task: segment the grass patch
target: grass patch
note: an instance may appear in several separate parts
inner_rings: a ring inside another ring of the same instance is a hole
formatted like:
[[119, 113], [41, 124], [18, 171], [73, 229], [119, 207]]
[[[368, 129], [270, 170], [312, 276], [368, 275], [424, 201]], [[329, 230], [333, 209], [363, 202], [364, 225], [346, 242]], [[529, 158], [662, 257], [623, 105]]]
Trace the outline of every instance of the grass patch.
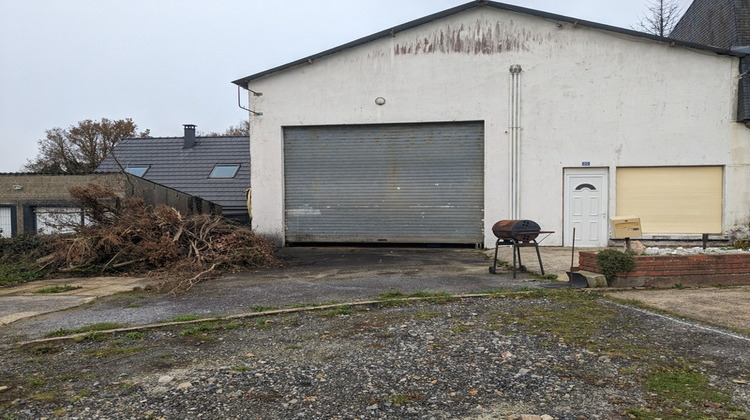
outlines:
[[35, 401], [42, 402], [52, 402], [56, 400], [56, 393], [52, 392], [47, 392], [43, 393], [38, 393], [31, 395], [31, 399]]
[[78, 341], [82, 341], [97, 342], [105, 341], [109, 338], [108, 334], [97, 331], [93, 331], [86, 334], [82, 337], [78, 339]]
[[21, 263], [7, 263], [5, 264], [0, 264], [0, 286], [6, 286], [25, 283], [36, 280], [41, 279], [44, 275], [35, 269], [33, 265]]
[[448, 293], [444, 292], [432, 292], [420, 291], [409, 294], [406, 294], [401, 292], [391, 291], [380, 295], [374, 300], [376, 300], [382, 303], [392, 304], [399, 301], [407, 300], [410, 298], [426, 298], [425, 300], [434, 303], [443, 303], [455, 300], [455, 297]]
[[32, 350], [33, 353], [38, 355], [51, 354], [57, 353], [61, 351], [62, 349], [61, 347], [52, 345], [41, 345], [34, 347]]
[[126, 355], [131, 355], [143, 351], [149, 347], [143, 346], [133, 346], [131, 347], [111, 347], [99, 349], [95, 349], [84, 352], [84, 357], [91, 358], [101, 359], [106, 357]]
[[[233, 330], [239, 328], [242, 324], [236, 320], [231, 322], [216, 320], [207, 321], [196, 324], [190, 328], [187, 328], [180, 331], [180, 334], [184, 336], [193, 336], [200, 335], [207, 336], [211, 332]], [[258, 322], [264, 322], [262, 320]]]
[[410, 403], [419, 402], [423, 401], [426, 399], [424, 395], [419, 393], [407, 393], [405, 394], [397, 394], [390, 396], [389, 400], [390, 400], [392, 404], [398, 406]]
[[569, 343], [586, 347], [592, 343], [591, 339], [613, 319], [619, 313], [616, 309], [605, 306], [595, 301], [596, 294], [583, 294], [578, 292], [566, 290], [557, 290], [555, 291], [542, 291], [516, 295], [515, 298], [520, 298], [534, 296], [538, 298], [542, 297], [550, 301], [549, 304], [527, 306], [521, 307], [513, 311], [512, 316], [530, 332], [551, 334]]
[[36, 294], [51, 294], [68, 292], [68, 291], [80, 289], [82, 288], [82, 286], [62, 285], [54, 285], [56, 286], [51, 286], [39, 289], [33, 292]]
[[[737, 408], [724, 405], [731, 401], [730, 397], [722, 392], [710, 386], [707, 376], [684, 367], [672, 369], [663, 369], [650, 373], [644, 382], [644, 388], [650, 392], [653, 398], [649, 407], [631, 407], [626, 411], [630, 418], [645, 420], [654, 420], [659, 419], [670, 420], [720, 418], [744, 418], [745, 412], [735, 412]], [[709, 407], [714, 409], [711, 416], [707, 416], [706, 409]]]
[[205, 334], [215, 329], [215, 327], [212, 323], [204, 322], [206, 323], [201, 323], [190, 328], [182, 330], [179, 334], [186, 336]]
[[343, 306], [326, 311], [323, 315], [325, 317], [332, 317], [342, 315], [351, 315], [353, 312], [350, 307], [345, 305], [346, 306]]
[[646, 389], [657, 394], [661, 398], [677, 404], [689, 403], [692, 405], [703, 406], [706, 402], [721, 403], [729, 402], [730, 398], [726, 395], [713, 388], [708, 385], [708, 378], [702, 373], [684, 369], [681, 370], [660, 372], [654, 373], [648, 378], [645, 384]]
[[145, 333], [137, 331], [132, 331], [125, 334], [124, 337], [127, 340], [134, 341], [143, 340], [145, 337]]
[[34, 377], [27, 380], [27, 385], [30, 387], [40, 387], [44, 385], [46, 385], [47, 381], [43, 378], [39, 377]]
[[380, 295], [376, 298], [376, 300], [383, 301], [395, 299], [403, 299], [408, 297], [408, 295], [404, 293], [395, 291], [389, 291], [391, 292], [384, 293]]

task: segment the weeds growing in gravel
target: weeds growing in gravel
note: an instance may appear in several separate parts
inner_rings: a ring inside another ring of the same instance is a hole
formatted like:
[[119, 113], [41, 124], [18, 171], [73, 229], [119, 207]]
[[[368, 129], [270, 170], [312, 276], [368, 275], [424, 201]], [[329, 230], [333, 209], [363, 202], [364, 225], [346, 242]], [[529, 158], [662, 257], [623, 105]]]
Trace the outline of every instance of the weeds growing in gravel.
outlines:
[[58, 337], [62, 337], [70, 335], [91, 332], [110, 330], [121, 328], [124, 325], [117, 323], [109, 323], [100, 323], [94, 324], [76, 329], [67, 329], [61, 328], [57, 330], [51, 332], [45, 335], [46, 338]]
[[73, 290], [81, 289], [83, 287], [79, 286], [65, 285], [60, 286], [56, 284], [55, 286], [51, 286], [39, 289], [33, 292], [36, 294], [49, 294], [62, 293]]
[[191, 321], [198, 320], [204, 318], [205, 318], [205, 316], [197, 315], [179, 315], [161, 322], [176, 322]]
[[92, 358], [99, 359], [113, 356], [130, 355], [140, 352], [148, 348], [149, 347], [143, 346], [134, 346], [132, 347], [109, 347], [97, 349], [90, 350], [83, 353], [83, 357], [88, 358]]
[[349, 306], [340, 306], [342, 307], [335, 308], [325, 312], [323, 315], [325, 317], [332, 317], [342, 315], [350, 315], [353, 313]]

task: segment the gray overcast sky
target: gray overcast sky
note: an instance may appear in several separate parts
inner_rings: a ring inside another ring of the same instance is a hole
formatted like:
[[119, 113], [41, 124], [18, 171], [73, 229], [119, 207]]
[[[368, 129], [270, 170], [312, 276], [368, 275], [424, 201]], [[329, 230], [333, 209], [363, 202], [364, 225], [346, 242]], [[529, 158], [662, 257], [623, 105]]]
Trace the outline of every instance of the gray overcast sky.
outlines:
[[[37, 140], [45, 137], [45, 130], [55, 127], [66, 128], [84, 119], [115, 119], [132, 118], [141, 130], [149, 128], [152, 136], [182, 136], [182, 123], [195, 123], [199, 132], [222, 131], [248, 117], [236, 104], [236, 87], [231, 81], [322, 51], [371, 34], [470, 1], [466, 0], [57, 0], [0, 0], [0, 172], [15, 172], [37, 155]], [[626, 28], [636, 25], [648, 0], [506, 0], [507, 3]], [[691, 0], [681, 0], [685, 9]]]

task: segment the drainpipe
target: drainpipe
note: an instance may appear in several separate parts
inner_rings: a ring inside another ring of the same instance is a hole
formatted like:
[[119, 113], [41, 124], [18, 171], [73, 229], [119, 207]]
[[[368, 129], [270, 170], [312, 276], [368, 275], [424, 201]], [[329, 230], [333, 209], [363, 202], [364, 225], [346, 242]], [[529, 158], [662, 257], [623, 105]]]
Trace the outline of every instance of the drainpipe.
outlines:
[[738, 93], [737, 112], [736, 121], [744, 123], [746, 127], [750, 128], [750, 46], [737, 46], [731, 47], [731, 51], [744, 55], [739, 58], [740, 64], [738, 79]]
[[509, 67], [510, 75], [509, 114], [509, 204], [510, 219], [520, 219], [520, 158], [521, 124], [520, 120], [521, 106], [521, 75], [522, 69], [520, 65], [516, 64]]

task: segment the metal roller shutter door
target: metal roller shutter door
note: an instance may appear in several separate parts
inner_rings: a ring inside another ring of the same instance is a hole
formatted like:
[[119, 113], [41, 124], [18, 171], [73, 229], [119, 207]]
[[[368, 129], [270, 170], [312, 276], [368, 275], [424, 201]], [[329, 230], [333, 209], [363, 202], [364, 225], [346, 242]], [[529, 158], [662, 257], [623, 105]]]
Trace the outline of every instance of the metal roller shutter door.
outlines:
[[477, 244], [483, 242], [484, 162], [484, 135], [482, 122], [338, 126], [290, 127], [284, 129], [285, 227], [287, 242], [430, 243]]

